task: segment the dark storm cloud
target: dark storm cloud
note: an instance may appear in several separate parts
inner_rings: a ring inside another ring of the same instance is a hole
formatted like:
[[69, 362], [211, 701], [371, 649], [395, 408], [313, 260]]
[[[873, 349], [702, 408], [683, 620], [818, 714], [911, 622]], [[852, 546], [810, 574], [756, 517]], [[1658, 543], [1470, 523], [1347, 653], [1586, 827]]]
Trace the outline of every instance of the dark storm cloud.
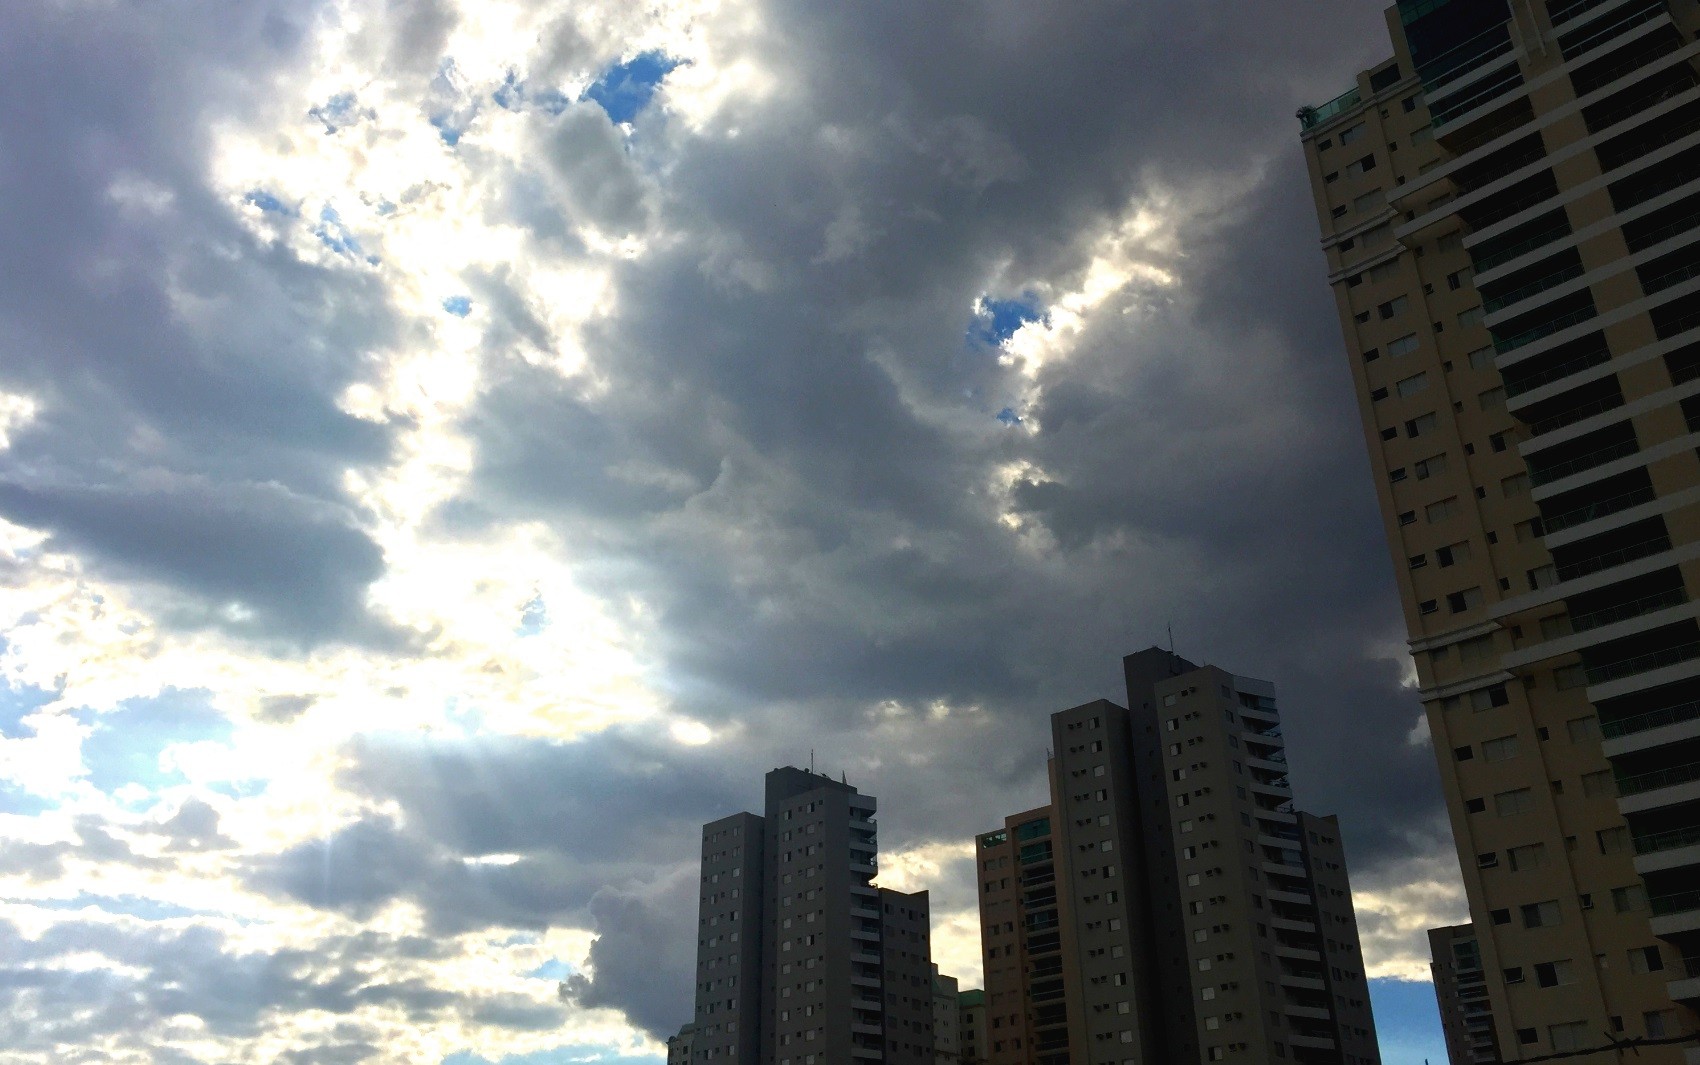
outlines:
[[[1041, 798], [1046, 713], [1102, 695], [1121, 701], [1118, 657], [1177, 630], [1182, 653], [1277, 682], [1287, 709], [1299, 799], [1318, 811], [1345, 810], [1353, 863], [1365, 871], [1435, 844], [1428, 832], [1438, 803], [1430, 752], [1405, 740], [1418, 711], [1386, 649], [1398, 640], [1397, 612], [1299, 155], [1292, 109], [1336, 93], [1385, 41], [1378, 4], [1315, 5], [1085, 4], [1061, 18], [1030, 5], [787, 4], [768, 9], [762, 46], [785, 86], [735, 138], [671, 136], [659, 110], [638, 116], [636, 155], [669, 153], [659, 219], [670, 239], [617, 271], [618, 311], [588, 331], [595, 391], [493, 352], [486, 398], [467, 426], [480, 443], [476, 487], [448, 513], [547, 517], [583, 557], [589, 581], [612, 596], [636, 589], [659, 614], [654, 629], [680, 709], [737, 733], [776, 764], [814, 746], [838, 756], [887, 811], [881, 847], [966, 835]], [[1147, 287], [1126, 312], [1094, 319], [1068, 359], [1040, 371], [1035, 435], [995, 423], [1025, 382], [964, 336], [976, 298], [1020, 296], [1033, 283], [1079, 284], [1095, 237], [1140, 196], [1165, 194], [1181, 217], [1180, 255], [1153, 253], [1179, 284]], [[1011, 491], [1014, 510], [1055, 544], [1036, 551], [997, 522], [990, 472], [1013, 461], [1033, 464]], [[636, 1016], [655, 1016], [656, 993], [611, 984], [601, 992]], [[932, 700], [980, 708], [981, 729], [925, 712]], [[609, 923], [603, 934], [642, 949], [646, 926]]]
[[237, 224], [233, 208], [205, 185], [214, 122], [265, 109], [268, 73], [292, 61], [314, 7], [295, 2], [207, 6], [166, 19], [121, 6], [93, 18], [73, 8], [28, 4], [11, 12], [0, 58], [10, 84], [54, 87], [0, 113], [0, 180], [8, 205], [1, 214], [0, 387], [35, 397], [40, 415], [15, 437], [0, 476], [0, 515], [52, 534], [52, 546], [78, 554], [93, 569], [170, 587], [168, 620], [183, 625], [217, 624], [233, 601], [252, 618], [239, 631], [300, 641], [374, 633], [363, 617], [362, 590], [380, 571], [379, 549], [356, 527], [339, 481], [346, 467], [380, 461], [388, 454], [387, 431], [338, 411], [336, 394], [366, 371], [370, 352], [396, 336], [382, 289], [369, 273], [304, 264], [283, 246], [261, 244]]

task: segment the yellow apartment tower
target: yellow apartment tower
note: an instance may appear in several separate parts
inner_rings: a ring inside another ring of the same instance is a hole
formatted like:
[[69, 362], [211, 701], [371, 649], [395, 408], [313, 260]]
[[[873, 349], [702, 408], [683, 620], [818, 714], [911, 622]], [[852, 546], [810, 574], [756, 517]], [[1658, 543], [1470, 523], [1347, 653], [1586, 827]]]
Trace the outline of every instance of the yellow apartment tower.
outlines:
[[1393, 54], [1338, 99], [1299, 112], [1331, 283], [1339, 311], [1419, 682], [1460, 859], [1498, 1059], [1700, 1065], [1700, 913], [1700, 598], [1700, 460], [1700, 8], [1691, 0], [1405, 0], [1387, 11]]

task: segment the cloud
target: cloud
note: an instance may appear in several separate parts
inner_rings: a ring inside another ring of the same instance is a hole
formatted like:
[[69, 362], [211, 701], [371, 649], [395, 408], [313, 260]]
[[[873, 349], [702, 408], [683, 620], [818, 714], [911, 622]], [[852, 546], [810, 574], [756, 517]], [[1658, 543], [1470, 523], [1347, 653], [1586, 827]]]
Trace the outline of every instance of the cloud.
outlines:
[[32, 8], [0, 48], [0, 66], [16, 83], [62, 85], [28, 115], [0, 116], [4, 289], [0, 308], [0, 660], [10, 692], [0, 724], [0, 915], [19, 935], [0, 972], [19, 1060], [393, 1061], [573, 1052], [639, 1058], [688, 1014], [697, 825], [758, 803], [761, 772], [810, 756], [881, 798], [884, 852], [934, 894], [945, 956], [971, 960], [974, 893], [961, 841], [1043, 798], [1047, 714], [1094, 697], [1121, 698], [1118, 657], [1174, 632], [1180, 652], [1278, 683], [1301, 803], [1342, 816], [1372, 969], [1420, 977], [1418, 927], [1458, 912], [1430, 751], [1415, 739], [1395, 602], [1321, 265], [1291, 117], [1295, 103], [1328, 98], [1383, 49], [1380, 4], [1337, 0], [1292, 11], [1212, 4], [941, 5], [724, 3], [277, 3], [190, 5], [167, 22], [143, 9]]

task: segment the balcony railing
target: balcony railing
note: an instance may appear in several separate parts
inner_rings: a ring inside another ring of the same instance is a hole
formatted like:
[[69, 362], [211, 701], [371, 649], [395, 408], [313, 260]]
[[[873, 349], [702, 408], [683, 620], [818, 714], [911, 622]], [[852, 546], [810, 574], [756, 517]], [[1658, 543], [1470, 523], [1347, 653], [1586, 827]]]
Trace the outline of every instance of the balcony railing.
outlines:
[[1583, 507], [1559, 513], [1543, 520], [1544, 533], [1549, 534], [1569, 528], [1652, 501], [1657, 497], [1651, 485], [1614, 496]]
[[1700, 275], [1700, 262], [1695, 262], [1659, 275], [1642, 283], [1643, 294], [1650, 295], [1676, 285]]
[[1589, 685], [1596, 685], [1700, 658], [1700, 640], [1637, 656], [1585, 670]]
[[1497, 354], [1505, 354], [1557, 333], [1565, 329], [1589, 320], [1597, 315], [1596, 307], [1588, 306], [1558, 317], [1515, 336], [1504, 339], [1495, 338], [1494, 345]]
[[1629, 248], [1633, 252], [1638, 252], [1662, 243], [1674, 237], [1695, 229], [1700, 223], [1700, 212], [1694, 212], [1656, 229], [1637, 236]]
[[1300, 109], [1299, 116], [1303, 130], [1308, 130], [1339, 115], [1356, 106], [1361, 102], [1361, 94], [1358, 88], [1354, 87], [1330, 101], [1317, 107]]
[[1418, 74], [1424, 83], [1425, 91], [1432, 95], [1433, 89], [1512, 51], [1512, 42], [1507, 29], [1502, 22], [1435, 57], [1418, 68]]
[[1625, 403], [1622, 395], [1612, 395], [1573, 407], [1560, 414], [1529, 423], [1530, 436], [1536, 437], [1585, 420], [1595, 415], [1621, 407]]
[[1637, 854], [1651, 854], [1700, 844], [1700, 825], [1682, 828], [1634, 837], [1633, 843]]
[[1510, 247], [1473, 259], [1475, 270], [1479, 273], [1487, 271], [1571, 234], [1573, 230], [1567, 221]]
[[1586, 271], [1581, 263], [1575, 263], [1562, 269], [1512, 291], [1484, 302], [1483, 307], [1484, 314], [1491, 314], [1543, 292], [1559, 286], [1580, 277]]
[[1568, 61], [1586, 53], [1610, 38], [1620, 36], [1636, 26], [1653, 20], [1665, 13], [1664, 4], [1655, 2], [1644, 5], [1640, 10], [1634, 10], [1599, 28], [1576, 38], [1563, 46], [1562, 55]]
[[1652, 913], [1658, 917], [1700, 909], [1700, 890], [1691, 890], [1650, 898], [1649, 903]]
[[1600, 610], [1571, 616], [1572, 631], [1582, 632], [1682, 604], [1689, 601], [1685, 590], [1678, 588]]
[[1549, 9], [1551, 23], [1555, 27], [1611, 0], [1573, 0], [1573, 2], [1559, 7]]
[[1620, 778], [1618, 782], [1618, 795], [1633, 795], [1700, 780], [1700, 761], [1683, 765]]
[[1634, 734], [1700, 718], [1700, 699], [1673, 705], [1626, 718], [1601, 723], [1600, 729], [1603, 736], [1613, 738]]
[[1566, 566], [1557, 567], [1556, 573], [1560, 581], [1571, 580], [1655, 555], [1670, 549], [1671, 544], [1667, 536], [1656, 537], [1613, 551], [1600, 554]]
[[1604, 172], [1615, 171], [1651, 153], [1667, 147], [1683, 137], [1700, 129], [1700, 116], [1695, 116], [1671, 129], [1663, 130], [1630, 143], [1626, 147], [1618, 148], [1611, 142], [1602, 145], [1595, 151]]
[[1537, 486], [1544, 485], [1637, 453], [1640, 447], [1635, 440], [1624, 440], [1578, 457], [1548, 466], [1529, 468], [1531, 484]]
[[1508, 398], [1512, 398], [1593, 367], [1610, 361], [1611, 356], [1608, 349], [1603, 347], [1572, 358], [1541, 371], [1513, 380], [1507, 380], [1505, 384]]
[[1645, 93], [1607, 111], [1594, 112], [1593, 117], [1596, 123], [1590, 130], [1596, 133], [1614, 126], [1625, 119], [1645, 111], [1668, 99], [1688, 91], [1693, 85], [1680, 82], [1661, 86], [1651, 92]]
[[1438, 111], [1431, 111], [1432, 126], [1437, 130], [1494, 99], [1514, 91], [1523, 85], [1521, 74], [1512, 64], [1501, 74], [1488, 78], [1485, 87]]

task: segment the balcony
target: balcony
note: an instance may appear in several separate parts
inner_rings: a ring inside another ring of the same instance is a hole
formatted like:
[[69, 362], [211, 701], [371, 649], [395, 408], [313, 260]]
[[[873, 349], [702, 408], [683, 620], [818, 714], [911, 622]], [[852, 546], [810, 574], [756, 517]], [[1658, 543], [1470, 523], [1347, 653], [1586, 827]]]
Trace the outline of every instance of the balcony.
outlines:
[[1543, 520], [1544, 533], [1548, 535], [1632, 508], [1653, 501], [1657, 495], [1651, 485], [1614, 496], [1583, 507], [1555, 514]]
[[1531, 462], [1529, 468], [1531, 485], [1539, 487], [1638, 453], [1639, 445], [1634, 439], [1626, 439], [1563, 462], [1538, 466]]
[[1676, 967], [1677, 976], [1666, 987], [1672, 1001], [1692, 1002], [1700, 999], [1700, 956], [1689, 956], [1682, 958]]
[[1621, 719], [1602, 722], [1600, 726], [1602, 737], [1609, 739], [1627, 736], [1700, 718], [1700, 701], [1690, 701]]
[[1417, 71], [1427, 93], [1432, 95], [1437, 88], [1479, 69], [1488, 63], [1512, 51], [1513, 45], [1507, 23], [1499, 23], [1423, 63]]
[[[1564, 212], [1561, 210], [1520, 226], [1508, 233], [1483, 242], [1471, 249], [1473, 265], [1477, 274], [1483, 274], [1570, 235], [1573, 231]], [[1514, 243], [1502, 244], [1508, 240]]]
[[1589, 685], [1594, 686], [1700, 658], [1700, 640], [1587, 669], [1586, 675]]
[[1589, 401], [1570, 408], [1561, 413], [1527, 423], [1531, 437], [1539, 437], [1546, 434], [1623, 406], [1625, 402], [1621, 392], [1598, 399]]
[[1700, 761], [1620, 778], [1618, 784], [1619, 795], [1625, 797], [1685, 784], [1700, 780]]
[[1664, 3], [1659, 0], [1648, 0], [1615, 17], [1599, 19], [1598, 24], [1568, 34], [1560, 39], [1564, 60], [1572, 60], [1601, 46], [1612, 39], [1623, 35], [1639, 26], [1653, 21], [1667, 14]]
[[1561, 5], [1554, 4], [1549, 6], [1550, 21], [1555, 28], [1578, 16], [1613, 0], [1573, 0], [1569, 3]]
[[1648, 903], [1654, 917], [1663, 917], [1700, 911], [1700, 890], [1689, 890], [1651, 898]]
[[1630, 619], [1686, 603], [1689, 599], [1684, 589], [1676, 588], [1597, 611], [1571, 616], [1571, 624], [1573, 632], [1581, 632]]
[[1641, 282], [1641, 286], [1644, 294], [1649, 296], [1684, 282], [1700, 275], [1700, 260], [1666, 271]]
[[1585, 271], [1582, 264], [1577, 262], [1509, 292], [1483, 302], [1483, 314], [1492, 314], [1544, 292], [1560, 286], [1582, 276]]
[[1552, 319], [1514, 336], [1502, 339], [1495, 337], [1494, 344], [1496, 354], [1503, 355], [1590, 320], [1598, 315], [1596, 308], [1590, 305]]
[[1511, 399], [1538, 388], [1610, 361], [1611, 357], [1610, 351], [1604, 345], [1534, 373], [1505, 377], [1506, 398]]
[[1700, 826], [1692, 826], [1635, 837], [1633, 841], [1635, 850], [1638, 855], [1648, 855], [1700, 845]]
[[1301, 109], [1298, 116], [1303, 130], [1307, 131], [1355, 108], [1362, 102], [1360, 90], [1354, 87], [1330, 101], [1317, 107], [1308, 107]]
[[1667, 536], [1657, 536], [1613, 551], [1607, 552], [1556, 568], [1556, 575], [1561, 582], [1574, 580], [1656, 555], [1670, 550], [1672, 545]]

